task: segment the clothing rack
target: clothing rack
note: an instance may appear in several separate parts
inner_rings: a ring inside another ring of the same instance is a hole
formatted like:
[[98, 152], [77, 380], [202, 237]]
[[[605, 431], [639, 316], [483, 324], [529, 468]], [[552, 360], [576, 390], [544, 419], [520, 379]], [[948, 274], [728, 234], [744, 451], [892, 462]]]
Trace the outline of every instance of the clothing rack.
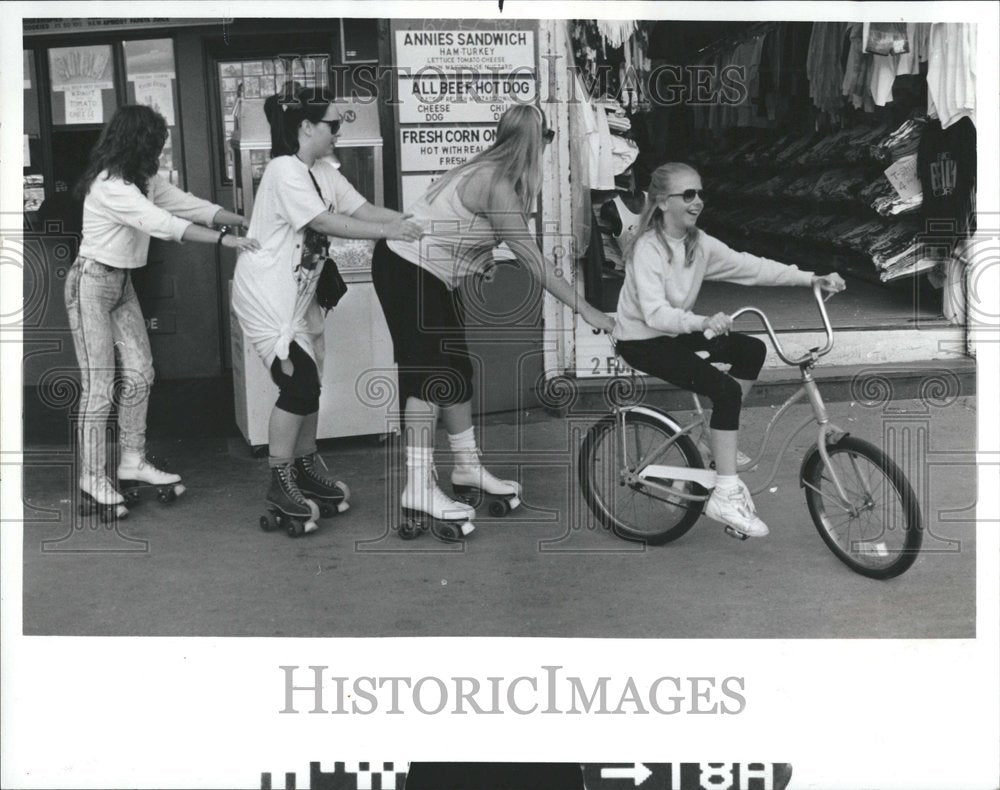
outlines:
[[732, 34], [721, 38], [699, 49], [695, 55], [700, 56], [707, 53], [713, 54], [725, 48], [730, 47], [734, 48], [754, 37], [778, 29], [781, 22], [776, 21], [754, 22], [749, 28], [737, 34]]

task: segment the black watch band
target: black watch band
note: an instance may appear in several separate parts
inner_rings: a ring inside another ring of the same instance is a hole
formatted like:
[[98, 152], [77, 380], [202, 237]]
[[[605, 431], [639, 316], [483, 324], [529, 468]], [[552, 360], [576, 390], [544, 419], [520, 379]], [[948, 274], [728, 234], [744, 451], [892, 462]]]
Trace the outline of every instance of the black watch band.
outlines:
[[222, 246], [223, 240], [225, 236], [229, 234], [231, 230], [229, 226], [223, 226], [221, 230], [220, 235], [216, 242], [218, 246]]

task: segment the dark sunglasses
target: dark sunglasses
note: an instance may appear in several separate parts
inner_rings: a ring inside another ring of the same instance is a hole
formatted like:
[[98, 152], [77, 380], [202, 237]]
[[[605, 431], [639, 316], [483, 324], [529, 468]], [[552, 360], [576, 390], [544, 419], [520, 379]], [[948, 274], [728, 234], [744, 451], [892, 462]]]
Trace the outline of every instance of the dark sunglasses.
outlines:
[[321, 120], [317, 123], [322, 123], [327, 124], [330, 130], [331, 135], [335, 135], [339, 132], [341, 125], [341, 120]]
[[673, 193], [668, 195], [668, 197], [679, 196], [682, 198], [685, 203], [690, 203], [694, 200], [696, 196], [704, 201], [706, 198], [706, 194], [704, 189], [688, 189], [680, 193]]
[[553, 142], [556, 134], [554, 129], [547, 128], [544, 129], [542, 134], [545, 145]]

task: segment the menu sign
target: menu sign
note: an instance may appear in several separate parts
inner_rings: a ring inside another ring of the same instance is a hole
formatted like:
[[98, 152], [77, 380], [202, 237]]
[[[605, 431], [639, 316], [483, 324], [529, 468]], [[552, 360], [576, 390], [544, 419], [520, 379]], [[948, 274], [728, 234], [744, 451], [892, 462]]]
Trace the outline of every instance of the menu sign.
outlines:
[[[396, 30], [394, 59], [398, 68], [399, 134], [401, 169], [404, 173], [438, 174], [454, 168], [494, 144], [497, 122], [509, 108], [517, 104], [534, 104], [538, 95], [535, 30], [444, 29], [440, 30]], [[415, 190], [428, 184], [431, 176], [406, 175], [402, 179], [404, 204], [413, 199]]]
[[103, 104], [102, 91], [114, 88], [110, 45], [97, 45], [49, 49], [49, 60], [52, 92], [63, 94], [65, 110], [64, 124], [103, 123]]
[[397, 44], [396, 63], [399, 68], [415, 74], [427, 69], [481, 73], [510, 73], [520, 71], [533, 72], [535, 63], [534, 31], [448, 30], [444, 31], [397, 31]]

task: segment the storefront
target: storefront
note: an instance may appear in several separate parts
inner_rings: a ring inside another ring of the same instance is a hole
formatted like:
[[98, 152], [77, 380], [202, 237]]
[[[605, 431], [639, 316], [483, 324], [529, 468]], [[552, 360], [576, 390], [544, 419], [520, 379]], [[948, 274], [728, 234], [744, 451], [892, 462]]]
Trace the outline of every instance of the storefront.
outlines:
[[[579, 90], [591, 96], [590, 107], [577, 106], [573, 160], [590, 191], [574, 191], [577, 240], [587, 252], [577, 260], [587, 299], [613, 312], [624, 275], [622, 248], [637, 217], [652, 168], [665, 161], [686, 161], [698, 167], [709, 196], [699, 225], [733, 247], [823, 273], [838, 271], [848, 278], [848, 290], [828, 303], [837, 341], [827, 363], [845, 366], [960, 360], [969, 352], [964, 293], [972, 272], [963, 248], [975, 225], [975, 25], [902, 24], [572, 21], [568, 25]], [[697, 309], [702, 315], [754, 303], [768, 314], [776, 329], [804, 348], [820, 344], [822, 324], [809, 295], [706, 282]], [[607, 339], [578, 326], [573, 354], [577, 377], [607, 377], [621, 367]], [[749, 320], [737, 328], [757, 332], [761, 325]], [[929, 106], [942, 120], [928, 120]], [[772, 355], [767, 366], [781, 366]]]
[[[288, 81], [325, 86], [344, 100], [345, 129], [338, 155], [344, 173], [371, 202], [399, 209], [417, 196], [434, 178], [490, 144], [499, 117], [513, 101], [531, 101], [538, 95], [539, 22], [499, 23], [489, 20], [270, 19], [266, 20], [138, 20], [70, 19], [26, 21], [24, 34], [25, 200], [25, 382], [28, 413], [42, 421], [72, 404], [54, 393], [75, 391], [76, 367], [61, 291], [79, 242], [81, 204], [70, 195], [102, 127], [118, 106], [131, 101], [153, 105], [167, 120], [171, 132], [161, 163], [161, 174], [182, 188], [232, 210], [246, 210], [269, 155], [266, 142], [240, 154], [237, 129], [241, 112], [249, 116]], [[154, 399], [167, 393], [179, 412], [232, 416], [239, 424], [253, 421], [241, 412], [241, 378], [246, 372], [239, 338], [233, 337], [228, 295], [236, 255], [202, 245], [152, 242], [148, 265], [134, 277], [152, 343], [157, 379]], [[479, 382], [477, 412], [512, 411], [535, 403], [534, 391], [543, 375], [542, 299], [521, 267], [501, 265], [471, 289], [470, 335]], [[357, 348], [360, 332], [376, 346], [373, 353], [353, 362], [352, 374], [392, 375], [387, 333], [368, 326], [382, 321], [364, 270], [349, 273], [359, 305], [346, 305], [332, 316], [339, 346]], [[327, 436], [363, 432], [337, 404], [326, 404], [331, 419], [341, 421]], [[380, 398], [354, 391], [379, 384], [344, 380], [334, 399]], [[499, 369], [516, 371], [516, 375], [489, 375]], [[250, 175], [248, 186], [239, 172], [245, 166]], [[356, 127], [366, 128], [360, 146]]]
[[[961, 357], [968, 351], [960, 296], [968, 268], [926, 261], [908, 245], [864, 246], [874, 229], [920, 221], [914, 187], [903, 124], [926, 113], [927, 72], [933, 39], [912, 56], [905, 79], [878, 78], [881, 106], [865, 107], [870, 96], [840, 92], [846, 80], [840, 62], [852, 53], [857, 85], [881, 56], [856, 50], [862, 27], [780, 23], [598, 22], [563, 20], [286, 19], [182, 20], [27, 20], [24, 34], [25, 230], [25, 385], [40, 413], [63, 413], [70, 404], [54, 394], [77, 374], [61, 290], [78, 242], [80, 207], [69, 194], [104, 123], [123, 102], [155, 105], [171, 128], [160, 172], [178, 186], [233, 210], [243, 205], [241, 166], [257, 179], [267, 162], [266, 145], [241, 153], [233, 143], [240, 111], [249, 112], [288, 81], [327, 86], [350, 105], [366, 130], [351, 146], [350, 123], [339, 158], [345, 173], [372, 202], [402, 209], [441, 174], [489, 145], [501, 113], [514, 101], [539, 101], [558, 137], [546, 150], [543, 190], [533, 221], [543, 251], [592, 303], [612, 313], [622, 278], [621, 248], [653, 167], [666, 160], [685, 159], [699, 164], [711, 199], [703, 227], [733, 246], [817, 270], [840, 270], [851, 277], [849, 290], [829, 304], [838, 332], [833, 364], [903, 363]], [[554, 377], [606, 378], [618, 370], [610, 343], [533, 285], [522, 267], [506, 265], [503, 249], [490, 275], [470, 286], [470, 347], [477, 356], [478, 413], [531, 409]], [[168, 392], [181, 413], [234, 415], [233, 382], [242, 362], [234, 358], [228, 293], [236, 256], [205, 246], [154, 242], [147, 267], [134, 278], [154, 348], [159, 398]], [[708, 283], [699, 311], [731, 310], [752, 300], [770, 314], [778, 331], [802, 333], [806, 347], [820, 327], [814, 304]], [[342, 312], [343, 334], [352, 338], [379, 315], [369, 302], [361, 318]], [[727, 91], [718, 76], [734, 65], [744, 67], [752, 89]], [[386, 367], [383, 347], [360, 366], [372, 370]], [[910, 189], [908, 205], [891, 199], [895, 188]], [[824, 55], [813, 40], [813, 27], [823, 29]], [[356, 386], [345, 386], [336, 398], [356, 397]], [[358, 271], [356, 293], [362, 293], [366, 273]], [[374, 328], [375, 345], [388, 341]], [[860, 158], [843, 162], [845, 149]], [[882, 173], [895, 164], [892, 182]]]

